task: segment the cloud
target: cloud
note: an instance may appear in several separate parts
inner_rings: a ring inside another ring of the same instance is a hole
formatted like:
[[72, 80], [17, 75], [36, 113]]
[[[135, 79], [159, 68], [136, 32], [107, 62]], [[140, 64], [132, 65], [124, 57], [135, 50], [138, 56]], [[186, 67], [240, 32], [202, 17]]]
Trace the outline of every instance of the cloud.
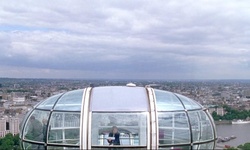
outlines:
[[[192, 0], [182, 1], [176, 0], [166, 1], [93, 1], [89, 2], [76, 0], [68, 1], [46, 1], [40, 2], [28, 0], [21, 1], [11, 1], [0, 5], [0, 57], [1, 63], [0, 68], [13, 72], [15, 70], [24, 73], [15, 73], [1, 72], [0, 76], [8, 76], [12, 77], [25, 76], [74, 78], [79, 76], [101, 78], [148, 78], [163, 79], [176, 78], [180, 79], [213, 78], [249, 78], [250, 51], [249, 40], [250, 29], [248, 25], [250, 21], [249, 17], [250, 13], [248, 1], [226, 0], [219, 1], [215, 0], [206, 0], [196, 1]], [[28, 70], [33, 70], [33, 75], [28, 73]], [[48, 73], [41, 73], [46, 69]]]

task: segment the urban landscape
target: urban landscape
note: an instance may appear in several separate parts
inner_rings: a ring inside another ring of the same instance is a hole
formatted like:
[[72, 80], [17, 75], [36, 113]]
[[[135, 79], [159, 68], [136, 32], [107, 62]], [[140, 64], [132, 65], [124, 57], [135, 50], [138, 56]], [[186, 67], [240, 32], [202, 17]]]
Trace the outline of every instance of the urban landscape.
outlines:
[[[22, 121], [25, 114], [33, 108], [33, 106], [51, 96], [73, 90], [87, 88], [85, 87], [115, 86], [125, 86], [126, 84], [131, 82], [140, 87], [150, 86], [154, 88], [168, 91], [184, 95], [198, 102], [208, 109], [211, 114], [218, 125], [223, 124], [231, 124], [232, 121], [241, 119], [247, 121], [250, 117], [250, 80], [181, 80], [165, 81], [143, 80], [98, 80], [64, 79], [26, 79], [4, 78], [0, 78], [0, 107], [1, 111], [0, 130], [0, 137], [2, 138], [9, 133], [16, 136], [19, 132], [19, 125]], [[238, 114], [233, 114], [234, 112], [238, 112]], [[228, 116], [231, 114], [229, 118], [223, 116]]]
[[196, 150], [213, 149], [246, 150], [250, 149], [250, 29], [250, 3], [246, 0], [201, 0], [135, 1], [119, 1], [115, 0], [103, 1], [84, 1], [80, 0], [66, 1], [49, 1], [13, 0], [0, 2], [0, 108], [0, 150], [39, 149], [43, 150], [80, 149], [173, 149], [177, 150], [186, 149]]

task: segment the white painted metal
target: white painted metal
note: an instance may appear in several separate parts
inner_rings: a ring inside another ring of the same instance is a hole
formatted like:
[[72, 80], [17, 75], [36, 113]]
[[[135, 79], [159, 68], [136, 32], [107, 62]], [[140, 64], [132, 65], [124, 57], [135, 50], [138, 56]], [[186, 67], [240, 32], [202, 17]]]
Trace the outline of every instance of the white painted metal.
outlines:
[[147, 87], [146, 90], [147, 88], [148, 94], [150, 111], [150, 115], [151, 121], [150, 119], [151, 125], [149, 127], [151, 131], [150, 136], [151, 138], [149, 142], [148, 140], [148, 145], [150, 148], [151, 149], [158, 149], [158, 144], [159, 146], [158, 141], [159, 141], [158, 138], [158, 121], [156, 105], [156, 100], [154, 90], [151, 88]]
[[88, 126], [88, 149], [91, 149], [92, 141], [91, 142], [92, 138], [91, 136], [92, 136], [91, 132], [92, 133], [91, 131], [92, 127], [91, 128], [92, 118], [92, 112], [89, 112]]
[[81, 123], [80, 132], [80, 149], [89, 149], [88, 146], [88, 124], [89, 108], [89, 104], [91, 88], [90, 86], [89, 88], [85, 89], [82, 102], [81, 113], [81, 121], [80, 125]]
[[128, 87], [136, 87], [136, 84], [132, 83], [129, 83], [125, 85]]

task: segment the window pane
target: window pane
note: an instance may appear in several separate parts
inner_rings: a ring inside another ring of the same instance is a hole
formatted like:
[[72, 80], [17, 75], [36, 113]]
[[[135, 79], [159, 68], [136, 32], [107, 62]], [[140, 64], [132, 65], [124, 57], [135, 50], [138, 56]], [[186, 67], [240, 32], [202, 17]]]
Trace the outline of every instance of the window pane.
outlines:
[[[92, 132], [91, 130], [92, 136], [92, 145], [109, 145], [108, 140], [111, 136], [115, 136], [115, 137], [112, 142], [116, 143], [115, 142], [119, 141], [120, 145], [145, 146], [146, 146], [147, 132], [147, 114], [145, 113], [93, 113], [92, 116]], [[112, 134], [112, 126], [116, 126], [118, 130], [118, 134]]]
[[67, 142], [67, 144], [79, 145], [79, 138], [80, 128], [76, 128], [78, 129], [65, 129], [65, 138]]
[[42, 142], [44, 142], [46, 138], [47, 122], [48, 117], [49, 115], [49, 111], [45, 111], [35, 110], [30, 116], [26, 124], [24, 131], [24, 138], [30, 140]]
[[83, 94], [83, 90], [81, 89], [82, 90], [77, 90], [68, 92], [66, 93], [60, 98], [55, 107], [55, 110], [64, 110], [77, 111], [81, 111], [82, 98]]
[[25, 114], [24, 119], [23, 117], [21, 124], [20, 122], [19, 130], [20, 132], [19, 137], [22, 138], [22, 134], [23, 130], [22, 130], [24, 126], [25, 122], [29, 116], [32, 111], [29, 111]]
[[176, 94], [181, 100], [182, 101], [184, 105], [187, 110], [196, 109], [201, 109], [202, 108], [200, 104], [199, 104], [193, 100], [181, 95], [177, 94]]
[[172, 93], [166, 91], [156, 90], [155, 91], [155, 92], [157, 108], [158, 111], [167, 111], [180, 110], [184, 110], [183, 106], [178, 98]]
[[23, 142], [24, 149], [27, 150], [36, 150], [40, 149], [41, 150], [45, 150], [45, 146], [41, 144], [40, 145], [38, 144], [32, 144], [27, 142]]
[[172, 146], [170, 147], [161, 147], [158, 149], [171, 150], [189, 150], [192, 148], [189, 146]]
[[159, 132], [159, 141], [160, 145], [163, 144], [183, 144], [190, 143], [190, 135], [188, 122], [187, 117], [185, 112], [169, 112], [165, 113], [158, 113]]
[[91, 98], [91, 105], [90, 109], [93, 111], [143, 111], [148, 111], [149, 106], [148, 105], [148, 99], [146, 89], [141, 87], [98, 87], [92, 89]]
[[50, 110], [50, 108], [51, 110], [54, 105], [56, 101], [62, 94], [57, 94], [59, 95], [55, 95], [45, 100], [40, 104], [39, 105], [37, 108]]
[[212, 150], [214, 147], [214, 142], [209, 143], [201, 144], [199, 149], [201, 150], [205, 149], [208, 150]]
[[189, 112], [190, 123], [191, 125], [192, 130], [193, 142], [197, 142], [200, 141], [201, 134], [200, 130], [201, 131], [200, 119], [199, 114], [197, 111], [195, 112]]
[[49, 127], [50, 127], [49, 134], [49, 143], [62, 143], [66, 144], [79, 145], [80, 121], [80, 113], [66, 112], [53, 112], [53, 113], [50, 120]]
[[208, 143], [196, 145], [193, 146], [193, 149], [200, 150], [210, 150], [214, 149], [214, 142], [209, 142], [211, 143]]
[[69, 147], [55, 146], [48, 146], [47, 149], [50, 150], [79, 150], [79, 147]]
[[202, 141], [209, 140], [213, 139], [214, 135], [213, 137], [213, 132], [212, 125], [207, 115], [204, 111], [200, 111], [201, 121], [201, 132], [202, 130], [201, 135], [201, 139]]
[[209, 140], [213, 139], [213, 130], [212, 125], [206, 113], [202, 110], [199, 111], [191, 112], [189, 112], [189, 115], [192, 129], [193, 139], [194, 142]]

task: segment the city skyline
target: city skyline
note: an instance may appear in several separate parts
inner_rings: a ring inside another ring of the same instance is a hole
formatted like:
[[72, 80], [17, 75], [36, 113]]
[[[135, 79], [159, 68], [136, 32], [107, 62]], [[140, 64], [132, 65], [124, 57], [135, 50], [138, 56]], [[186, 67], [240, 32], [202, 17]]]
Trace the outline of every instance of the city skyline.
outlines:
[[47, 1], [40, 2], [27, 0], [21, 1], [14, 0], [10, 2], [5, 1], [0, 4], [0, 61], [0, 77], [21, 78], [49, 78], [114, 79], [250, 79], [250, 47], [249, 42], [250, 28], [249, 9], [250, 5], [249, 1], [225, 0], [220, 1], [214, 0], [204, 0], [198, 1], [188, 0], [184, 2], [174, 0], [165, 2], [161, 1], [128, 1], [124, 2], [110, 1], [55, 1], [51, 2]]

